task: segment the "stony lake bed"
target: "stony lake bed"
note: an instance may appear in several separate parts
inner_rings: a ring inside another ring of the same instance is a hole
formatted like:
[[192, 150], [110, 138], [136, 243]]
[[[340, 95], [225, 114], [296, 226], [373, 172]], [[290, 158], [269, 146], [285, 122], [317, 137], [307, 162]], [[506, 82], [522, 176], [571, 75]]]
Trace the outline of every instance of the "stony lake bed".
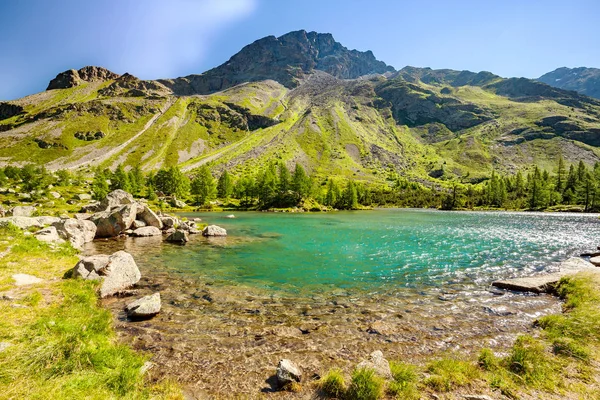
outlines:
[[[381, 350], [387, 359], [421, 363], [432, 357], [453, 354], [472, 354], [485, 346], [501, 354], [509, 348], [518, 334], [537, 333], [532, 323], [541, 316], [561, 311], [561, 302], [553, 296], [520, 294], [497, 290], [488, 286], [495, 279], [551, 272], [559, 261], [595, 247], [600, 228], [597, 216], [577, 214], [508, 213], [451, 213], [416, 210], [377, 210], [366, 212], [294, 215], [274, 213], [240, 213], [230, 220], [225, 213], [182, 214], [226, 227], [229, 236], [209, 239], [195, 234], [185, 247], [163, 242], [160, 237], [109, 239], [86, 244], [85, 254], [108, 253], [124, 249], [135, 257], [143, 276], [136, 289], [140, 295], [160, 291], [163, 305], [161, 313], [150, 321], [128, 322], [123, 308], [130, 298], [112, 298], [102, 301], [114, 313], [117, 333], [135, 348], [152, 353], [152, 377], [173, 376], [195, 397], [257, 396], [275, 389], [272, 377], [279, 359], [289, 358], [302, 367], [308, 382], [336, 366], [348, 372], [374, 350]], [[311, 397], [311, 390], [287, 396]]]

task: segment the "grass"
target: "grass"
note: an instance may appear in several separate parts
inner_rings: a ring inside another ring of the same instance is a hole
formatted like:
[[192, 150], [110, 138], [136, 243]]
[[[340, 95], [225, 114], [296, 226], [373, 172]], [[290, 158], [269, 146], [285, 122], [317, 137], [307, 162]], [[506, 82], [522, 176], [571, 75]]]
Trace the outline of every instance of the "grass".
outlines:
[[347, 390], [344, 398], [350, 400], [375, 400], [379, 399], [383, 396], [385, 383], [384, 379], [375, 374], [374, 370], [366, 368], [361, 368], [354, 371], [352, 375], [351, 382]]
[[471, 384], [473, 380], [478, 379], [481, 375], [480, 371], [473, 363], [453, 358], [444, 358], [430, 363], [427, 367], [427, 372], [431, 375], [424, 380], [425, 385], [439, 392], [448, 392], [459, 387]]
[[421, 394], [418, 386], [419, 374], [416, 366], [409, 364], [398, 362], [390, 362], [390, 367], [393, 379], [388, 385], [387, 392], [399, 399], [412, 400], [416, 400], [421, 398]]
[[328, 397], [333, 398], [342, 398], [345, 393], [346, 389], [345, 379], [341, 370], [337, 369], [332, 369], [321, 379], [320, 386], [321, 391]]
[[[1, 228], [0, 233], [0, 250], [8, 253], [0, 259], [0, 288], [16, 298], [15, 302], [0, 301], [0, 341], [11, 343], [9, 347], [0, 353], [0, 399], [71, 399], [76, 398], [99, 399], [117, 399], [182, 398], [177, 387], [168, 382], [150, 383], [141, 372], [141, 368], [147, 360], [146, 356], [118, 343], [112, 327], [112, 317], [109, 311], [98, 306], [95, 282], [56, 279], [76, 263], [75, 251], [67, 245], [55, 248], [25, 235], [16, 228]], [[10, 277], [15, 272], [28, 272], [44, 279], [43, 283], [17, 288], [12, 285]]]

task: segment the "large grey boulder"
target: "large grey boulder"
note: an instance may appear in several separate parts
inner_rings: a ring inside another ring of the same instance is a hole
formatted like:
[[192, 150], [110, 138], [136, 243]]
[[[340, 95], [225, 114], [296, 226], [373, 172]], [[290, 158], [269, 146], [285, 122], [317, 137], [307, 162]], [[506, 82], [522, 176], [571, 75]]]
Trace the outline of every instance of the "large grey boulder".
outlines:
[[276, 372], [277, 381], [281, 387], [293, 382], [300, 382], [302, 378], [302, 372], [298, 366], [289, 359], [283, 359], [279, 361]]
[[166, 240], [169, 242], [173, 243], [184, 244], [189, 241], [189, 238], [187, 232], [179, 229], [167, 236]]
[[508, 290], [524, 292], [543, 293], [550, 293], [554, 292], [556, 286], [562, 277], [572, 275], [581, 272], [595, 273], [600, 273], [600, 268], [595, 267], [593, 264], [577, 257], [573, 257], [562, 262], [559, 266], [559, 271], [551, 274], [544, 274], [530, 277], [526, 277], [502, 280], [492, 282], [492, 286]]
[[210, 225], [206, 227], [205, 227], [203, 231], [202, 232], [203, 236], [227, 236], [227, 232], [225, 229], [215, 225]]
[[107, 194], [107, 196], [100, 202], [100, 206], [104, 209], [110, 209], [124, 205], [132, 204], [135, 202], [133, 196], [129, 193], [121, 189], [117, 189]]
[[159, 313], [161, 309], [161, 300], [160, 293], [154, 293], [154, 294], [147, 296], [141, 298], [130, 303], [126, 305], [125, 309], [127, 313], [127, 317], [134, 320], [142, 320], [151, 318]]
[[121, 233], [130, 228], [136, 218], [137, 208], [135, 203], [132, 203], [113, 208], [109, 210], [97, 213], [91, 217], [91, 221], [96, 224], [97, 228], [96, 233], [96, 238], [112, 237], [117, 236]]
[[119, 251], [109, 256], [101, 255], [85, 257], [80, 260], [72, 270], [72, 276], [87, 279], [95, 280], [102, 279], [102, 283], [100, 289], [100, 296], [103, 298], [117, 293], [132, 286], [140, 280], [141, 274], [133, 258], [129, 253], [123, 251]]
[[385, 359], [381, 351], [378, 350], [371, 353], [368, 360], [364, 360], [359, 363], [356, 367], [356, 369], [371, 369], [378, 375], [386, 379], [391, 379], [392, 375], [388, 360]]
[[97, 227], [92, 221], [86, 220], [81, 220], [73, 218], [69, 218], [53, 224], [61, 238], [62, 238], [70, 242], [75, 249], [82, 250], [85, 243], [92, 242], [96, 234]]
[[31, 217], [11, 216], [13, 217], [6, 217], [0, 218], [0, 227], [5, 227], [11, 224], [15, 226], [20, 229], [25, 230], [32, 227], [41, 228], [45, 227], [38, 220], [37, 218]]
[[168, 216], [162, 216], [164, 217], [160, 217], [164, 229], [177, 228], [180, 224], [178, 219], [176, 217]]
[[145, 223], [149, 226], [153, 226], [159, 229], [163, 229], [163, 224], [160, 217], [155, 213], [146, 205], [138, 203], [137, 212], [137, 218]]
[[132, 229], [136, 229], [144, 227], [148, 226], [147, 225], [144, 221], [139, 220], [135, 220], [132, 225], [131, 227]]
[[61, 239], [57, 231], [56, 227], [50, 226], [34, 233], [34, 236], [39, 240], [48, 243], [63, 243], [65, 240]]
[[153, 226], [145, 226], [147, 227], [142, 227], [134, 230], [132, 233], [133, 236], [139, 237], [143, 237], [158, 236], [162, 235], [162, 231], [159, 229]]
[[61, 221], [61, 218], [52, 216], [38, 216], [40, 217], [36, 217], [39, 222], [44, 225], [53, 225], [53, 224]]
[[36, 211], [36, 207], [32, 206], [16, 206], [12, 208], [12, 216], [19, 217], [31, 217], [35, 212]]

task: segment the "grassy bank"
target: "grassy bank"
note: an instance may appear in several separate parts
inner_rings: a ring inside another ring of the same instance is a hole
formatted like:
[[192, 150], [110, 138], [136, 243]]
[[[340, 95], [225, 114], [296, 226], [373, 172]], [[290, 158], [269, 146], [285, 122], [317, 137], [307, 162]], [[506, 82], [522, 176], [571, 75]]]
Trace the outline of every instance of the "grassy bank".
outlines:
[[558, 293], [564, 300], [563, 313], [540, 318], [536, 323], [541, 328], [536, 337], [526, 335], [520, 336], [506, 354], [497, 355], [488, 349], [483, 349], [477, 359], [465, 359], [450, 357], [434, 360], [424, 365], [412, 365], [400, 362], [390, 362], [393, 379], [387, 382], [366, 370], [354, 370], [349, 377], [339, 370], [331, 370], [319, 381], [319, 389], [325, 397], [343, 399], [376, 399], [385, 398], [412, 399], [429, 398], [433, 393], [440, 399], [459, 399], [465, 394], [486, 394], [493, 398], [526, 399], [600, 399], [600, 386], [598, 380], [600, 373], [600, 276], [580, 274], [575, 276], [562, 278], [558, 287]]
[[[178, 388], [168, 382], [156, 383], [141, 370], [148, 357], [117, 343], [110, 312], [99, 307], [94, 283], [80, 280], [62, 280], [62, 275], [77, 262], [76, 252], [68, 245], [52, 247], [16, 229], [1, 228], [0, 236], [0, 341], [8, 345], [0, 354], [0, 399], [117, 399], [182, 398]], [[15, 288], [11, 276], [16, 273], [27, 273], [41, 278], [44, 282]]]

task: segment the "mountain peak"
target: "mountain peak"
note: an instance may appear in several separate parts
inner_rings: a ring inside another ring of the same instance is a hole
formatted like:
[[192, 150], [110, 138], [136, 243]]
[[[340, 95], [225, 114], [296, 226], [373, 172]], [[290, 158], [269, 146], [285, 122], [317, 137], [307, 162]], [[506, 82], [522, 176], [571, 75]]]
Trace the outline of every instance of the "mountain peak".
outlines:
[[582, 94], [600, 99], [600, 69], [595, 68], [579, 67], [575, 68], [561, 67], [551, 72], [544, 74], [536, 80], [561, 89], [574, 90]]
[[183, 78], [160, 81], [178, 94], [206, 94], [221, 90], [246, 82], [269, 80], [274, 80], [289, 88], [297, 86], [300, 80], [315, 70], [324, 71], [339, 79], [353, 79], [366, 75], [377, 73], [393, 72], [394, 68], [376, 59], [371, 51], [349, 50], [334, 39], [331, 33], [308, 32], [304, 30], [288, 32], [280, 37], [268, 36], [260, 39], [246, 46], [225, 63], [200, 75], [193, 75]]
[[70, 88], [77, 86], [83, 82], [89, 82], [104, 81], [119, 78], [118, 74], [112, 72], [106, 68], [94, 66], [87, 66], [77, 70], [71, 69], [58, 74], [55, 78], [51, 80], [46, 90]]

